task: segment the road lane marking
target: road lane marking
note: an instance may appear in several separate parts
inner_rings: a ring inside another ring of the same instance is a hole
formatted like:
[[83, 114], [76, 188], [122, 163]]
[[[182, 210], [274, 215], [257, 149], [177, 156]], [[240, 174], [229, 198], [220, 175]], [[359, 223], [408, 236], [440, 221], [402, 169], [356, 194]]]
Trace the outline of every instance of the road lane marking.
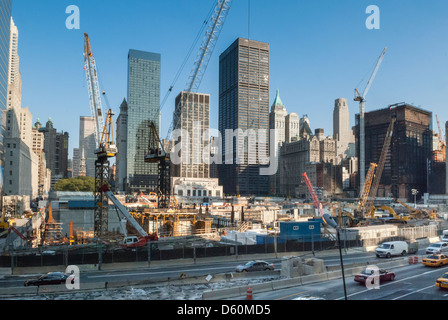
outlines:
[[[423, 275], [429, 274], [435, 272], [441, 272], [439, 271], [445, 269], [448, 267], [445, 267], [441, 268], [424, 272], [416, 275], [401, 279], [397, 280], [393, 280], [395, 281], [389, 283], [383, 284], [380, 286], [385, 286], [392, 285], [396, 283], [401, 282], [414, 278], [419, 277]], [[364, 293], [373, 290], [371, 289], [367, 289], [357, 292], [356, 292], [346, 296], [348, 297]], [[335, 300], [341, 300], [346, 298], [344, 297], [342, 297]]]
[[[153, 274], [157, 274], [178, 273], [182, 273], [182, 271], [148, 271], [150, 272], [130, 273], [112, 274], [87, 276], [87, 278], [99, 278], [110, 277], [131, 276], [146, 275]], [[198, 271], [217, 270], [225, 268], [229, 268], [227, 267], [215, 267], [217, 268], [212, 268], [196, 269], [186, 270], [188, 273], [188, 271], [193, 272]]]
[[282, 297], [274, 299], [276, 300], [281, 300], [289, 297], [294, 296], [305, 293], [312, 291], [310, 290], [305, 290], [307, 291], [303, 291], [296, 293], [292, 294]]
[[415, 293], [418, 292], [425, 290], [429, 288], [433, 288], [435, 286], [433, 285], [429, 286], [428, 287], [417, 290], [411, 292], [395, 298], [391, 300], [396, 300], [404, 297]]

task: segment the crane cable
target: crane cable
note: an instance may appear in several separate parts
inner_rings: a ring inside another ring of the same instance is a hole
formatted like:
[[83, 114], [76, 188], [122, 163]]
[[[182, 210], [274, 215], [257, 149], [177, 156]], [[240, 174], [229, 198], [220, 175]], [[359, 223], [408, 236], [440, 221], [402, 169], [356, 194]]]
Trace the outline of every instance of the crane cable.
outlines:
[[212, 7], [209, 12], [194, 40], [192, 45], [189, 50], [187, 54], [178, 71], [175, 76], [173, 81], [168, 90], [160, 106], [159, 110], [161, 111], [163, 108], [176, 83], [179, 78], [193, 51], [197, 45], [197, 43], [201, 37], [211, 18], [214, 11], [216, 1], [213, 1], [213, 3]]

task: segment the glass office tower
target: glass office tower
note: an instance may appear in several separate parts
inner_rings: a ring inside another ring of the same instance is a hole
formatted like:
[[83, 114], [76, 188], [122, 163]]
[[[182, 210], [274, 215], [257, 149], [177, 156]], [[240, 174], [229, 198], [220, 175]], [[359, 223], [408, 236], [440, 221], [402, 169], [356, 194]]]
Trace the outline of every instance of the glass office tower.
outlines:
[[7, 91], [8, 83], [9, 63], [10, 41], [11, 12], [12, 10], [12, 0], [0, 0], [0, 111], [0, 153], [0, 195], [3, 195], [3, 187], [4, 177], [3, 173], [4, 167], [4, 152], [3, 141], [6, 124]]
[[149, 164], [144, 162], [145, 155], [148, 150], [150, 131], [150, 121], [154, 122], [159, 132], [160, 130], [160, 93], [161, 71], [161, 56], [160, 54], [134, 50], [130, 50], [128, 57], [128, 84], [127, 115], [127, 157], [126, 192], [153, 192], [157, 190], [157, 183], [158, 173], [157, 164]]

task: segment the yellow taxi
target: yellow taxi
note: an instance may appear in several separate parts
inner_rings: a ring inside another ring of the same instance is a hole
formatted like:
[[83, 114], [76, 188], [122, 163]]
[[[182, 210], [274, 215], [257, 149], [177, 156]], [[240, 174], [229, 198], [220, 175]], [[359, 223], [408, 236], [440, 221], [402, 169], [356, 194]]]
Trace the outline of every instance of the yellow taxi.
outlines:
[[436, 280], [436, 286], [440, 288], [448, 288], [448, 272]]
[[448, 256], [444, 254], [439, 254], [437, 255], [430, 255], [423, 259], [422, 262], [423, 265], [428, 266], [439, 267], [444, 265], [448, 265]]

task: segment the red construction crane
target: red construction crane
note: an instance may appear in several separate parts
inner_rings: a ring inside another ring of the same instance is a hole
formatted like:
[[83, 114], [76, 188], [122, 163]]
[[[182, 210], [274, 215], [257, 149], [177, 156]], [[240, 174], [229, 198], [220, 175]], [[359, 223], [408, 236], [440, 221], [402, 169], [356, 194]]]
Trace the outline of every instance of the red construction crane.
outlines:
[[308, 189], [310, 194], [317, 209], [318, 209], [321, 216], [323, 215], [323, 210], [322, 205], [319, 200], [315, 192], [311, 182], [306, 172], [304, 174], [303, 172], [303, 177]]
[[304, 172], [302, 176], [303, 176], [304, 180], [311, 195], [314, 203], [316, 207], [319, 211], [319, 213], [325, 224], [329, 226], [337, 229], [338, 228], [337, 224], [334, 220], [328, 213], [324, 213], [322, 205], [319, 200], [315, 192], [311, 182], [309, 178], [308, 177], [306, 172]]

